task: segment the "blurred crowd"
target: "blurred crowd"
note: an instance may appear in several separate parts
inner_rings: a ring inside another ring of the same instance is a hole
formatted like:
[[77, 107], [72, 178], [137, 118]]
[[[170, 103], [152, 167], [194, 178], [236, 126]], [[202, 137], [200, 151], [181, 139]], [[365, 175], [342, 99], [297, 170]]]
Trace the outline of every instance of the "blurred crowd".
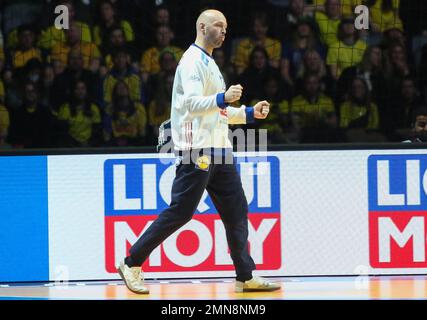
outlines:
[[[252, 105], [259, 100], [267, 100], [271, 103], [270, 114], [267, 120], [253, 124], [248, 128], [267, 129], [270, 144], [354, 142], [398, 142], [413, 138], [415, 130], [426, 131], [427, 61], [427, 2], [423, 0], [232, 0], [201, 1], [189, 0], [74, 0], [59, 1], [39, 0], [1, 0], [0, 60], [0, 148], [100, 147], [111, 146], [156, 146], [159, 125], [170, 117], [172, 87], [175, 70], [183, 53], [195, 38], [195, 19], [204, 8], [215, 8], [223, 11], [228, 20], [227, 38], [223, 47], [214, 51], [213, 57], [224, 75], [227, 86], [240, 83], [244, 89], [240, 104]], [[369, 30], [356, 30], [354, 9], [362, 3], [369, 8]], [[68, 6], [70, 29], [62, 30], [55, 27], [55, 8], [58, 4]]]

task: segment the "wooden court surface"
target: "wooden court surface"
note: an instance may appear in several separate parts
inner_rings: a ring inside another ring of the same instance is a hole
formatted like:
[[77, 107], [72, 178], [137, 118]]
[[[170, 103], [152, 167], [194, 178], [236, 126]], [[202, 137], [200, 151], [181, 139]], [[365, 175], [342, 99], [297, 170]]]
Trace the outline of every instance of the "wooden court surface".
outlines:
[[121, 281], [106, 281], [37, 284], [0, 284], [0, 299], [19, 299], [92, 300], [117, 300], [140, 299], [169, 300], [234, 300], [238, 299], [301, 300], [332, 300], [405, 299], [427, 299], [427, 275], [421, 276], [389, 276], [367, 277], [300, 277], [270, 278], [276, 282], [280, 282], [283, 288], [279, 291], [266, 293], [234, 293], [234, 284], [233, 279], [209, 279], [175, 280], [147, 280], [146, 284], [150, 289], [150, 295], [138, 295], [128, 291]]

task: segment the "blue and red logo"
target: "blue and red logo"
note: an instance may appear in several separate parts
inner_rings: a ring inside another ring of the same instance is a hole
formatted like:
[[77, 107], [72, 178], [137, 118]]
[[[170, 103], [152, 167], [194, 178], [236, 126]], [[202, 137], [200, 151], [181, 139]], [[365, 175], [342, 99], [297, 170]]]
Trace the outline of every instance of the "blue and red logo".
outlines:
[[370, 256], [370, 265], [375, 268], [427, 268], [426, 252], [427, 248], [426, 240], [427, 220], [427, 155], [374, 155], [369, 157], [368, 162], [369, 214]]
[[[143, 158], [145, 159], [113, 159], [105, 161], [104, 166], [105, 226], [106, 240], [106, 268], [108, 272], [115, 273], [118, 262], [126, 256], [131, 246], [170, 203], [172, 181], [175, 175], [175, 159]], [[249, 250], [259, 270], [276, 270], [282, 267], [280, 205], [280, 172], [279, 159], [275, 157], [236, 157], [236, 165], [242, 179], [242, 183], [249, 206]], [[153, 252], [143, 266], [144, 272], [217, 271], [234, 270], [227, 245], [224, 226], [208, 194], [205, 192], [191, 221], [176, 232], [157, 248]]]

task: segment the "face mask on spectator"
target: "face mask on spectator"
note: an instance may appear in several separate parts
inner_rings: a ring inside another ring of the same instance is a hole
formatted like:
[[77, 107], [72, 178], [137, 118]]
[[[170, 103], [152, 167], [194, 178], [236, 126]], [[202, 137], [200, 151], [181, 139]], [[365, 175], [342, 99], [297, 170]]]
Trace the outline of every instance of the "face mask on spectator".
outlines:
[[34, 83], [39, 81], [40, 79], [40, 75], [36, 73], [32, 74], [29, 75], [29, 79], [31, 82], [35, 82]]

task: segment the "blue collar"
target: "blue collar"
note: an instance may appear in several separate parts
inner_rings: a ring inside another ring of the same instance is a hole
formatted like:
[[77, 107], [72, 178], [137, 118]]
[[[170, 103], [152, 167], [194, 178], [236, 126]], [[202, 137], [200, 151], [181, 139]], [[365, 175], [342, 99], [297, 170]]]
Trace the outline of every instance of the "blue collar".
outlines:
[[194, 46], [198, 48], [199, 49], [209, 57], [213, 59], [213, 57], [205, 50], [199, 46], [194, 43], [191, 45]]

